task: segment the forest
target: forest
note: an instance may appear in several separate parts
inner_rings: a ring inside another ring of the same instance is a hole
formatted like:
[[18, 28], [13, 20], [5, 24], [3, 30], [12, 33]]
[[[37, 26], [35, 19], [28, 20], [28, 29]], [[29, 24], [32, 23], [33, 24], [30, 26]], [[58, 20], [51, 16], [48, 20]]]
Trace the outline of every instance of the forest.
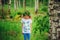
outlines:
[[50, 28], [49, 23], [49, 19], [48, 6], [49, 0], [0, 0], [0, 40], [24, 40], [22, 33], [22, 28], [21, 23], [22, 15], [25, 11], [29, 11], [31, 13], [33, 24], [32, 22], [32, 27], [31, 40], [49, 40], [49, 26]]

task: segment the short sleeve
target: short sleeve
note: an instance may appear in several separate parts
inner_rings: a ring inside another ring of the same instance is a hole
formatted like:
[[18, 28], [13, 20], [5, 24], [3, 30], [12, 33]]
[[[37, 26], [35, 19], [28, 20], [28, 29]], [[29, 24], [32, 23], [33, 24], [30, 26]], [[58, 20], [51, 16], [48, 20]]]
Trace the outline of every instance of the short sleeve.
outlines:
[[23, 19], [21, 19], [21, 23], [23, 23]]
[[30, 18], [30, 23], [32, 23], [32, 20]]

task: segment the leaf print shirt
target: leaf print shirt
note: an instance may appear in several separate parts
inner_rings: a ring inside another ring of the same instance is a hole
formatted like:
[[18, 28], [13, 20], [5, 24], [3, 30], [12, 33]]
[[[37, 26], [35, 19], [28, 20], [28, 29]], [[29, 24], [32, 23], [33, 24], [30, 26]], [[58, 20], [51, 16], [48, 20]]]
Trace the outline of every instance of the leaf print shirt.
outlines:
[[32, 20], [30, 19], [24, 19], [24, 17], [21, 21], [23, 25], [22, 29], [22, 33], [31, 33], [30, 28], [31, 30], [30, 25], [32, 22]]

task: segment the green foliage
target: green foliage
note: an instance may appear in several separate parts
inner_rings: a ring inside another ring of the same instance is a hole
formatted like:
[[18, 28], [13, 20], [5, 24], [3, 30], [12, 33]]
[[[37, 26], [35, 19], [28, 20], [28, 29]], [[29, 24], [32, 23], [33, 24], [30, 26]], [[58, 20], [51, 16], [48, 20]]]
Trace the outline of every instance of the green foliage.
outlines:
[[[33, 24], [34, 22], [33, 27], [33, 36], [37, 36], [36, 37], [37, 38], [33, 40], [40, 40], [38, 39], [43, 40], [48, 40], [48, 36], [49, 28], [49, 18], [47, 15], [45, 16], [38, 15], [40, 16], [36, 16], [34, 19], [34, 20]], [[47, 34], [46, 35], [46, 33], [47, 33]], [[33, 38], [34, 38], [34, 37], [33, 37]]]
[[48, 7], [43, 5], [41, 5], [39, 11], [42, 11], [47, 13], [48, 11]]

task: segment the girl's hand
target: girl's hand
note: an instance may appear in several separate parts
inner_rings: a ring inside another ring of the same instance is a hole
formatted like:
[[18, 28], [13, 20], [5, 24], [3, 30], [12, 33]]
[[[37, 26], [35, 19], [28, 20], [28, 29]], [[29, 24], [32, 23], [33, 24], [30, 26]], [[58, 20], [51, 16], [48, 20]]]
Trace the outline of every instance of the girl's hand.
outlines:
[[32, 24], [30, 24], [30, 31], [32, 31]]
[[30, 31], [31, 33], [31, 28]]
[[23, 34], [23, 33], [22, 32], [22, 34]]

